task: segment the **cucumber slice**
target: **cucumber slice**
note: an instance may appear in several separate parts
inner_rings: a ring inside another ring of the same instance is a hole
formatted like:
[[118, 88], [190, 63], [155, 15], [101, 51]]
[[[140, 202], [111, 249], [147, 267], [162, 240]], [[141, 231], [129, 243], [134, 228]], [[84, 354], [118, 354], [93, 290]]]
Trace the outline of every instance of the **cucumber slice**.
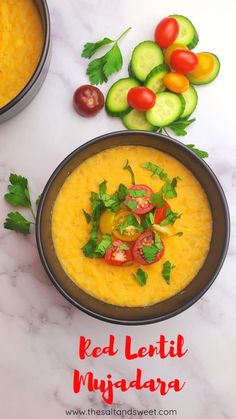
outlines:
[[179, 25], [179, 32], [178, 36], [175, 41], [175, 43], [183, 44], [187, 46], [190, 50], [194, 48], [195, 48], [198, 43], [199, 39], [196, 29], [192, 23], [187, 17], [180, 15], [171, 15], [171, 17], [173, 17], [178, 21]]
[[206, 76], [196, 78], [189, 73], [187, 76], [190, 82], [195, 85], [202, 85], [207, 84], [213, 81], [217, 76], [220, 70], [220, 62], [218, 57], [214, 54], [206, 52], [203, 53], [209, 54], [213, 57], [214, 61], [214, 65], [212, 71]]
[[144, 41], [137, 45], [134, 49], [132, 54], [130, 70], [132, 75], [133, 73], [136, 78], [142, 82], [146, 79], [147, 76], [153, 68], [164, 62], [164, 58], [162, 50], [155, 42], [151, 41]]
[[148, 122], [145, 115], [145, 112], [142, 112], [134, 109], [131, 111], [126, 115], [122, 118], [123, 123], [126, 128], [132, 130], [141, 130], [153, 132], [156, 131], [156, 127], [155, 127]]
[[127, 98], [128, 91], [132, 88], [141, 85], [137, 80], [130, 78], [122, 78], [113, 84], [109, 90], [106, 99], [105, 107], [108, 114], [112, 116], [119, 116], [121, 117], [128, 113], [132, 108], [128, 105]]
[[185, 101], [185, 108], [182, 114], [181, 113], [181, 118], [188, 118], [194, 111], [197, 105], [198, 101], [198, 95], [196, 89], [192, 86], [190, 85], [189, 87], [182, 95]]
[[166, 89], [164, 84], [163, 81], [164, 76], [169, 72], [169, 68], [164, 64], [160, 64], [160, 65], [154, 68], [148, 75], [144, 83], [145, 86], [152, 90], [156, 93], [162, 92]]
[[163, 92], [158, 94], [157, 98], [156, 103], [153, 108], [149, 109], [146, 113], [146, 117], [149, 123], [155, 126], [160, 127], [164, 127], [169, 125], [180, 117], [184, 110], [185, 102], [182, 96], [171, 92]]

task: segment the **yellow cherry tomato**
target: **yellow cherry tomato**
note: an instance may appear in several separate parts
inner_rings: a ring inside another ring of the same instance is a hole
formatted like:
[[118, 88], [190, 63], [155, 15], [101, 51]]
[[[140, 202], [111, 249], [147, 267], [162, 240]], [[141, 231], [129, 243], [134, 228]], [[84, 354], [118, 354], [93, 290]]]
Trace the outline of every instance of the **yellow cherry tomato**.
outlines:
[[167, 48], [164, 54], [164, 58], [165, 62], [169, 67], [170, 65], [170, 59], [172, 52], [176, 50], [177, 49], [186, 49], [184, 50], [188, 49], [185, 45], [177, 43], [175, 43], [173, 44]]
[[113, 229], [115, 214], [114, 212], [104, 211], [101, 216], [99, 225], [100, 229], [103, 234], [111, 234]]
[[[122, 223], [126, 221], [128, 216], [132, 213], [127, 210], [122, 210], [116, 213], [105, 211], [103, 212], [100, 218], [100, 222], [99, 226], [102, 233], [105, 234], [113, 234], [117, 238], [124, 241], [134, 241], [141, 235], [141, 231], [133, 226], [129, 226], [121, 232], [119, 227]], [[137, 220], [140, 224], [140, 217], [134, 214], [132, 214]]]
[[186, 91], [189, 87], [189, 80], [182, 74], [174, 72], [169, 72], [171, 73], [166, 74], [163, 79], [163, 82], [166, 87], [166, 88], [175, 93], [182, 93]]
[[214, 67], [214, 58], [211, 53], [202, 52], [196, 54], [198, 58], [198, 63], [194, 70], [190, 73], [188, 74], [191, 76], [195, 78], [196, 79], [200, 79], [205, 77], [209, 75], [213, 69]]

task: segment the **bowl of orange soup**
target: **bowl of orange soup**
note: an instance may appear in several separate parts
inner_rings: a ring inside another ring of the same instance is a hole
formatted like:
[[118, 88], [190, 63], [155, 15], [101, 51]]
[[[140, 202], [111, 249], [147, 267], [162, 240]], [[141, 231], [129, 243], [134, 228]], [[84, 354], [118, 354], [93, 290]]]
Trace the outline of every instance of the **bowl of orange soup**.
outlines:
[[40, 88], [46, 76], [49, 67], [50, 57], [50, 22], [49, 13], [46, 0], [1, 0], [0, 5], [0, 61], [1, 65], [0, 78], [0, 122], [3, 122], [16, 114], [29, 104]]
[[184, 145], [176, 140], [155, 133], [122, 131], [105, 135], [83, 145], [70, 154], [53, 173], [43, 192], [38, 210], [36, 230], [38, 249], [43, 265], [56, 288], [74, 305], [89, 314], [103, 320], [121, 324], [145, 324], [166, 319], [183, 311], [197, 301], [210, 287], [220, 270], [226, 255], [229, 239], [229, 213], [224, 193], [216, 177], [207, 164]]

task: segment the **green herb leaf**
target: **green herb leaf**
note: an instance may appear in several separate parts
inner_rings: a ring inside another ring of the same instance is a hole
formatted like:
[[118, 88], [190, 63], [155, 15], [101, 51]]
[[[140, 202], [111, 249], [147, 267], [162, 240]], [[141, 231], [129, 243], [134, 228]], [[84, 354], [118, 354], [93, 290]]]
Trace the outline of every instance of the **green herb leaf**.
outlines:
[[117, 228], [121, 234], [122, 234], [131, 227], [135, 229], [135, 230], [139, 230], [142, 231], [142, 228], [136, 217], [132, 214], [129, 214], [125, 220], [120, 224], [119, 224]]
[[126, 186], [122, 184], [120, 184], [118, 190], [118, 198], [120, 201], [124, 201], [125, 198], [128, 192], [128, 190]]
[[141, 225], [144, 231], [150, 228], [154, 223], [154, 214], [151, 212], [147, 214], [142, 218], [141, 223]]
[[149, 199], [149, 200], [153, 205], [158, 207], [159, 208], [163, 207], [165, 204], [165, 202], [163, 198], [162, 193], [158, 192], [157, 192], [153, 194], [152, 194]]
[[147, 193], [148, 192], [143, 189], [128, 189], [128, 195], [132, 197], [133, 198], [137, 198], [146, 196]]
[[38, 207], [41, 197], [41, 196], [40, 194], [36, 200], [36, 202], [35, 202], [37, 207]]
[[163, 180], [166, 182], [171, 182], [167, 174], [162, 167], [159, 166], [151, 162], [145, 162], [141, 164], [143, 168], [152, 172], [152, 177], [156, 177], [158, 176]]
[[165, 226], [171, 224], [173, 225], [174, 224], [176, 220], [180, 218], [182, 214], [176, 213], [178, 212], [174, 213], [171, 209], [167, 209], [166, 214], [165, 220], [161, 221], [160, 226]]
[[127, 200], [124, 202], [126, 206], [127, 206], [133, 211], [137, 209], [137, 202], [133, 200]]
[[177, 180], [180, 179], [176, 177], [174, 178], [173, 178], [172, 182], [168, 183], [168, 182], [163, 185], [162, 190], [164, 194], [165, 198], [170, 199], [177, 197], [176, 187], [177, 185]]
[[31, 203], [29, 193], [28, 185], [28, 181], [25, 177], [19, 176], [15, 174], [11, 174], [9, 178], [10, 184], [8, 187], [9, 193], [4, 196], [6, 201], [12, 205], [15, 206], [23, 206], [21, 207], [31, 208]]
[[182, 232], [176, 232], [178, 233], [174, 234], [174, 236], [180, 237], [183, 236], [184, 233]]
[[128, 159], [124, 167], [123, 166], [123, 170], [125, 170], [130, 171], [128, 172], [132, 175], [131, 176], [132, 185], [135, 185], [135, 178], [134, 173], [130, 165], [129, 166], [129, 162]]
[[87, 68], [86, 74], [89, 76], [90, 83], [93, 85], [96, 85], [106, 83], [108, 80], [104, 73], [104, 69], [103, 71], [104, 65], [104, 57], [101, 57], [90, 62]]
[[101, 254], [103, 256], [108, 248], [112, 247], [112, 238], [110, 234], [104, 234], [101, 241], [97, 244], [95, 251], [97, 253]]
[[105, 179], [99, 186], [99, 191], [100, 199], [102, 195], [106, 193], [107, 188], [106, 184], [107, 186], [107, 182]]
[[117, 72], [121, 69], [123, 64], [123, 60], [121, 52], [119, 47], [117, 43], [115, 43], [111, 50], [104, 56], [104, 61], [103, 70], [106, 78], [108, 79], [110, 75], [111, 75], [116, 72]]
[[118, 248], [118, 250], [129, 250], [128, 244], [127, 246], [125, 243], [124, 243], [120, 244], [120, 246]]
[[145, 272], [140, 268], [135, 272], [137, 273], [133, 274], [136, 280], [140, 286], [144, 286], [146, 284], [148, 277], [147, 273]]
[[88, 214], [83, 208], [83, 213], [85, 217], [87, 224], [89, 224], [90, 223], [92, 218], [90, 214]]
[[209, 157], [209, 156], [208, 152], [195, 148], [197, 147], [193, 144], [189, 144], [186, 146], [190, 149], [197, 155], [201, 158], [203, 159]]
[[89, 42], [85, 44], [82, 52], [81, 56], [85, 58], [91, 58], [98, 50], [104, 46], [114, 42], [114, 41], [109, 38], [106, 37], [100, 41], [94, 42], [96, 43]]
[[11, 212], [8, 214], [4, 224], [4, 228], [25, 234], [25, 235], [30, 233], [30, 226], [32, 223], [23, 217], [20, 213], [16, 211], [17, 212]]
[[163, 245], [160, 237], [158, 233], [154, 231], [155, 237], [155, 243], [149, 246], [144, 246], [143, 248], [143, 252], [144, 258], [146, 262], [150, 263], [154, 262], [156, 255], [163, 249]]
[[83, 252], [85, 256], [91, 258], [102, 257], [102, 255], [98, 253], [96, 253], [97, 242], [96, 239], [92, 239], [90, 238], [86, 244], [82, 247]]
[[160, 235], [155, 231], [154, 230], [155, 240], [155, 245], [157, 248], [159, 253], [163, 248], [163, 246]]
[[184, 119], [180, 119], [176, 121], [175, 121], [166, 128], [170, 128], [177, 136], [185, 136], [187, 133], [186, 128], [190, 125], [195, 121], [195, 118], [191, 119], [186, 119], [182, 118]]
[[168, 285], [170, 284], [170, 276], [171, 272], [175, 267], [175, 265], [172, 265], [170, 261], [167, 261], [163, 264], [162, 275]]

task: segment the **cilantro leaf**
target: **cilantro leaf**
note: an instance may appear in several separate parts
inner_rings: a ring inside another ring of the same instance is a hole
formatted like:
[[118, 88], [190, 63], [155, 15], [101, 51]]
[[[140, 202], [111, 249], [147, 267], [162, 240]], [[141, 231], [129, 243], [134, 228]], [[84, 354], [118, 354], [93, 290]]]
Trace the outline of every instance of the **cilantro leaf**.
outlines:
[[141, 164], [143, 168], [148, 170], [152, 172], [152, 177], [156, 177], [158, 176], [163, 180], [166, 182], [170, 182], [170, 180], [167, 174], [162, 167], [159, 166], [151, 162], [145, 162]]
[[132, 175], [131, 176], [132, 185], [135, 185], [135, 178], [134, 173], [130, 165], [129, 166], [129, 162], [128, 159], [124, 167], [123, 166], [123, 170], [125, 170], [130, 171], [128, 172]]
[[171, 209], [167, 209], [166, 214], [165, 220], [161, 221], [160, 226], [165, 226], [170, 224], [174, 224], [176, 220], [180, 218], [182, 214], [176, 213], [178, 212], [174, 213]]
[[143, 255], [146, 262], [150, 263], [154, 262], [156, 256], [158, 252], [158, 248], [154, 245], [149, 245], [151, 246], [144, 246], [143, 249]]
[[127, 191], [129, 196], [131, 196], [133, 198], [137, 198], [146, 196], [147, 192], [146, 190], [142, 189], [128, 189], [128, 191]]
[[28, 180], [24, 177], [15, 174], [11, 174], [9, 178], [10, 183], [8, 186], [9, 193], [5, 194], [4, 199], [9, 203], [14, 206], [21, 206], [27, 208], [31, 208], [31, 203], [29, 193], [28, 184]]
[[176, 177], [170, 182], [171, 183], [167, 182], [163, 185], [162, 190], [165, 196], [165, 198], [170, 199], [177, 197], [177, 193], [175, 187], [176, 189], [177, 183], [178, 178]]
[[193, 144], [189, 144], [186, 146], [190, 149], [197, 155], [201, 158], [203, 159], [209, 157], [209, 156], [208, 152], [195, 148], [197, 147]]
[[140, 268], [135, 272], [137, 273], [133, 274], [136, 280], [140, 286], [144, 286], [146, 284], [148, 277], [147, 273], [145, 272]]
[[119, 231], [122, 235], [124, 232], [124, 231], [128, 230], [130, 227], [136, 229], [134, 230], [138, 230], [142, 231], [142, 228], [136, 217], [132, 214], [129, 214], [125, 220], [120, 224], [119, 223], [118, 227], [117, 227]]
[[7, 217], [4, 224], [4, 228], [25, 234], [25, 235], [30, 233], [30, 226], [32, 223], [23, 217], [20, 213], [16, 211], [17, 212], [12, 212], [8, 213]]
[[95, 249], [95, 252], [101, 254], [103, 256], [108, 248], [112, 247], [112, 238], [110, 234], [104, 234], [101, 241], [98, 243]]
[[83, 208], [83, 213], [85, 217], [87, 224], [89, 224], [90, 223], [92, 218], [90, 214], [88, 214]]
[[152, 212], [151, 212], [147, 214], [142, 218], [141, 223], [141, 225], [144, 231], [150, 228], [154, 223], [154, 216]]
[[105, 194], [106, 194], [107, 186], [106, 187], [107, 183], [107, 182], [105, 179], [99, 186], [99, 193], [100, 199], [102, 195]]
[[119, 47], [117, 43], [115, 43], [111, 50], [107, 53], [105, 55], [103, 58], [104, 63], [103, 67], [103, 71], [105, 75], [106, 79], [107, 78], [114, 73], [119, 71], [122, 67], [123, 63], [123, 60], [121, 52]]
[[176, 121], [175, 121], [166, 128], [170, 128], [177, 136], [185, 136], [187, 133], [186, 128], [190, 125], [195, 121], [195, 118], [191, 119], [186, 119], [182, 118], [184, 119], [180, 119]]
[[168, 285], [170, 284], [170, 276], [171, 272], [175, 267], [175, 265], [172, 265], [170, 261], [167, 261], [163, 264], [162, 275]]
[[126, 206], [127, 206], [133, 211], [137, 209], [137, 202], [133, 200], [127, 200], [124, 202]]
[[129, 246], [127, 244], [123, 243], [121, 244], [120, 245], [117, 249], [120, 250], [129, 250]]
[[96, 43], [89, 42], [85, 44], [82, 52], [81, 56], [85, 58], [91, 58], [98, 50], [104, 46], [114, 42], [114, 41], [109, 38], [106, 37], [100, 41], [94, 42]]
[[153, 205], [159, 207], [157, 208], [162, 208], [165, 204], [165, 202], [163, 198], [162, 193], [158, 192], [157, 192], [153, 194], [152, 194], [149, 199], [149, 200]]
[[120, 184], [118, 190], [118, 199], [121, 201], [123, 201], [125, 198], [128, 192], [128, 190], [126, 186], [122, 184]]
[[96, 252], [97, 243], [96, 239], [94, 239], [90, 238], [86, 244], [82, 247], [83, 252], [86, 257], [93, 258], [98, 257], [102, 257], [102, 255], [97, 253]]

